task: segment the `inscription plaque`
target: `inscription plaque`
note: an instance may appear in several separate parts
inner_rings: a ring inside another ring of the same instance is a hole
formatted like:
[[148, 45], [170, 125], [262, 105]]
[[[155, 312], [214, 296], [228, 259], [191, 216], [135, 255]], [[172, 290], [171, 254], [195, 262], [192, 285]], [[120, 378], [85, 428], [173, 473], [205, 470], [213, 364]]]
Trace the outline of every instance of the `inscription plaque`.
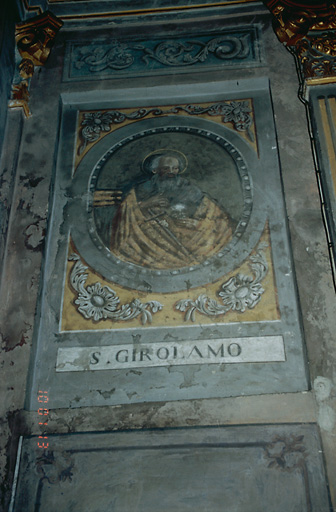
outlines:
[[78, 348], [59, 348], [56, 367], [57, 372], [113, 369], [179, 365], [202, 364], [239, 363], [286, 361], [282, 336], [269, 336], [262, 338], [239, 338], [215, 340], [211, 339], [198, 342], [188, 341], [177, 343], [168, 342], [164, 343], [152, 343], [147, 345], [141, 344], [139, 346], [125, 345]]

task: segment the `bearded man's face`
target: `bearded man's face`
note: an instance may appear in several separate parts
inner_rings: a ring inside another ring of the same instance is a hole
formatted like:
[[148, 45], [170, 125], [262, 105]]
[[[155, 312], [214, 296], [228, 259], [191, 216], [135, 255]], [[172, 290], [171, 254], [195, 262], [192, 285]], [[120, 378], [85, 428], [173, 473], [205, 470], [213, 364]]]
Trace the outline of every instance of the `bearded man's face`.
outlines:
[[156, 172], [160, 177], [164, 179], [168, 179], [175, 178], [178, 174], [180, 171], [179, 162], [177, 158], [166, 156], [164, 156], [160, 158]]

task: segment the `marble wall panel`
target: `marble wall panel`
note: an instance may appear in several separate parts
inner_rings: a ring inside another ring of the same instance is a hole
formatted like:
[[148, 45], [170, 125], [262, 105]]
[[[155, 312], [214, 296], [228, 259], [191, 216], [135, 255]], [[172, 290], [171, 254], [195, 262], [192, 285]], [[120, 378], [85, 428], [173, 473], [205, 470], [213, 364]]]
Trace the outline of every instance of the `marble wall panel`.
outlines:
[[37, 395], [42, 388], [49, 391], [50, 407], [80, 406], [227, 396], [303, 390], [307, 388], [302, 336], [279, 175], [272, 113], [267, 80], [193, 85], [192, 102], [189, 87], [154, 87], [149, 98], [147, 90], [113, 90], [113, 98], [102, 103], [98, 95], [64, 95], [63, 121], [55, 175], [53, 205], [49, 226], [45, 268], [27, 402], [29, 408], [38, 409]]
[[45, 510], [52, 512], [63, 510], [99, 512], [154, 511], [167, 512], [173, 510], [180, 512], [210, 510], [214, 512], [225, 510], [229, 512], [241, 511], [250, 512], [260, 511], [277, 512], [328, 512], [330, 508], [318, 433], [314, 425], [275, 425], [271, 426], [253, 426], [149, 430], [110, 433], [53, 435], [48, 438], [49, 449], [40, 449], [37, 435], [23, 439], [18, 483], [13, 512], [41, 512]]

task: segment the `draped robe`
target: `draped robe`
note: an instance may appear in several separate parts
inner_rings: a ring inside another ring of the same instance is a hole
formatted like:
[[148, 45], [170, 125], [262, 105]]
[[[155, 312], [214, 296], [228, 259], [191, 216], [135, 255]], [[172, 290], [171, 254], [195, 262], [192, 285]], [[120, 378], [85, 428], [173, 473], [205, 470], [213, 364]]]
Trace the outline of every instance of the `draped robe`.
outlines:
[[[218, 252], [229, 240], [232, 235], [231, 222], [229, 216], [213, 201], [201, 192], [199, 188], [179, 176], [174, 182], [161, 185], [156, 176], [147, 183], [132, 189], [120, 205], [112, 224], [111, 250], [115, 256], [123, 260], [154, 269], [170, 269], [199, 264]], [[144, 205], [147, 198], [157, 194], [169, 200], [169, 207], [164, 208]]]

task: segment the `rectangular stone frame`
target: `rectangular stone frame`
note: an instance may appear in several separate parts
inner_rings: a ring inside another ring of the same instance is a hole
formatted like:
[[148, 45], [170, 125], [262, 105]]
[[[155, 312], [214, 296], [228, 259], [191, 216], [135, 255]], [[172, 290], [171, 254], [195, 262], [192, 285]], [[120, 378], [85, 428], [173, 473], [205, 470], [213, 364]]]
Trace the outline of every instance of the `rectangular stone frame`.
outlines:
[[226, 512], [241, 510], [247, 512], [264, 511], [275, 512], [286, 510], [290, 512], [328, 512], [330, 508], [319, 435], [315, 425], [283, 425], [218, 427], [192, 427], [188, 428], [56, 435], [49, 436], [50, 451], [38, 449], [38, 436], [24, 437], [14, 511], [32, 512], [65, 510], [72, 503], [72, 511], [92, 510], [103, 512], [108, 510], [149, 512], [158, 510], [158, 502], [162, 512], [173, 510], [198, 512], [202, 510], [222, 511], [224, 502]]
[[[49, 392], [49, 408], [56, 408], [186, 399], [218, 397], [300, 391], [308, 388], [302, 333], [283, 201], [271, 101], [268, 79], [159, 87], [147, 89], [116, 90], [104, 93], [104, 100], [99, 91], [88, 93], [71, 93], [62, 95], [61, 126], [51, 203], [48, 236], [46, 247], [44, 270], [34, 340], [34, 347], [29, 378], [26, 407], [32, 410], [40, 407], [35, 398], [42, 387]], [[68, 193], [76, 143], [76, 130], [78, 111], [200, 102], [233, 101], [252, 97], [258, 141], [258, 156], [268, 197], [272, 253], [280, 316], [278, 321], [221, 323], [203, 328], [201, 324], [190, 327], [176, 327], [168, 329], [108, 330], [77, 332], [60, 332], [60, 321], [70, 227], [67, 223], [68, 207]], [[192, 343], [196, 340], [235, 340], [243, 338], [253, 339], [275, 337], [283, 339], [284, 357], [276, 362], [249, 362], [230, 364], [198, 364], [140, 369], [104, 370], [94, 371], [92, 366], [84, 371], [55, 371], [58, 350], [108, 346], [118, 343], [131, 347], [139, 332], [147, 345], [163, 342], [165, 334], [174, 334], [177, 340]]]
[[318, 170], [319, 184], [322, 190], [321, 195], [324, 202], [323, 209], [331, 251], [334, 274], [336, 270], [335, 264], [336, 260], [336, 130], [335, 126], [336, 118], [336, 91], [335, 84], [328, 84], [324, 85], [317, 85], [307, 88], [311, 118], [312, 129], [315, 142]]

